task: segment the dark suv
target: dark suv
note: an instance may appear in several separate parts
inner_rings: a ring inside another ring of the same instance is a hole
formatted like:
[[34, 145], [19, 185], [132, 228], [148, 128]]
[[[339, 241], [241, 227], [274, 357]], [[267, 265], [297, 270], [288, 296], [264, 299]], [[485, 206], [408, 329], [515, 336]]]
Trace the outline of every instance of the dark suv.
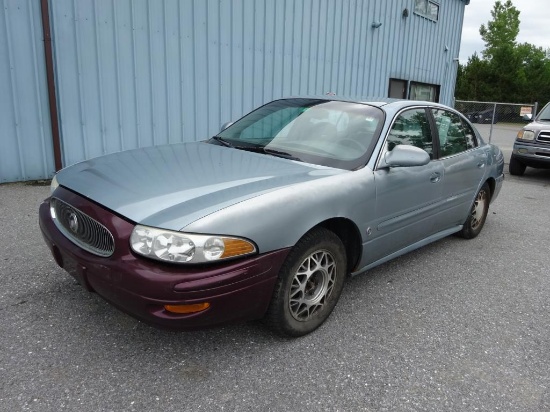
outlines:
[[535, 118], [535, 120], [527, 125], [517, 134], [509, 164], [509, 171], [511, 175], [522, 175], [527, 166], [538, 168], [550, 168], [550, 103], [548, 103], [539, 113]]

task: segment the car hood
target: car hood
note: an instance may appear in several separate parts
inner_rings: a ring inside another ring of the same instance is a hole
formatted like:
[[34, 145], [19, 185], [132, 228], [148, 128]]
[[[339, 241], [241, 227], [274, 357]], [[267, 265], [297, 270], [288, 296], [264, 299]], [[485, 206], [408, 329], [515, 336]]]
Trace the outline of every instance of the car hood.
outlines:
[[111, 154], [79, 163], [62, 170], [57, 175], [58, 183], [137, 223], [174, 230], [179, 230], [194, 221], [224, 208], [271, 191], [347, 171], [303, 163], [262, 154], [249, 152], [201, 142], [143, 148]]
[[539, 130], [546, 129], [550, 128], [550, 121], [546, 120], [535, 120], [523, 127], [525, 128], [522, 129], [535, 130]]

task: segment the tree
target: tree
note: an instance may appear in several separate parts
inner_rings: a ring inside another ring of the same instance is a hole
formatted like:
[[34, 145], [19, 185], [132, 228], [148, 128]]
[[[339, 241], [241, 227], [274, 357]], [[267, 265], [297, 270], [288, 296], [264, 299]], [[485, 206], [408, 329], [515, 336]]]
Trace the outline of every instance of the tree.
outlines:
[[507, 0], [506, 2], [496, 1], [491, 12], [492, 20], [488, 22], [486, 27], [483, 23], [479, 31], [482, 38], [485, 42], [486, 49], [483, 52], [483, 56], [490, 60], [494, 57], [495, 53], [504, 49], [512, 50], [516, 45], [516, 39], [519, 32], [519, 28], [520, 22], [519, 18], [520, 12], [513, 5], [511, 0]]
[[524, 43], [517, 46], [517, 52], [518, 56], [521, 61], [521, 66], [518, 75], [518, 81], [523, 92], [524, 101], [529, 102], [537, 101], [541, 103], [550, 100], [550, 61], [546, 56], [546, 52], [541, 48], [528, 43]]
[[491, 12], [492, 20], [485, 25], [481, 25], [479, 32], [485, 43], [485, 49], [481, 54], [481, 58], [476, 54], [470, 57], [466, 65], [459, 65], [457, 76], [456, 93], [457, 99], [525, 103], [539, 102], [541, 105], [550, 100], [550, 60], [543, 49], [527, 43], [517, 44], [516, 39], [519, 33], [520, 13], [514, 6], [511, 0], [504, 1], [496, 1]]
[[490, 83], [486, 81], [490, 75], [490, 68], [488, 62], [479, 58], [476, 52], [468, 60], [467, 64], [463, 66], [460, 64], [457, 76], [457, 83], [455, 91], [457, 98], [465, 100], [490, 100], [485, 97], [493, 94]]
[[487, 23], [487, 26], [481, 24], [480, 31], [481, 36], [485, 43], [486, 47], [482, 54], [489, 64], [489, 80], [492, 92], [489, 100], [498, 101], [516, 101], [520, 92], [517, 80], [517, 75], [520, 65], [520, 59], [516, 51], [516, 39], [519, 32], [519, 26], [520, 22], [519, 17], [520, 12], [513, 6], [511, 0], [507, 0], [506, 2], [496, 1], [491, 12], [492, 20]]

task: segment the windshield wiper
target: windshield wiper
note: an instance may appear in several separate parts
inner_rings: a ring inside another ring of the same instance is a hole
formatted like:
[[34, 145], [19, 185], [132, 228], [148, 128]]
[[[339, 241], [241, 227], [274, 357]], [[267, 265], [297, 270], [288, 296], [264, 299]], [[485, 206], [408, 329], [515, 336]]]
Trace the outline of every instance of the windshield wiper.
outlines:
[[225, 146], [240, 150], [249, 151], [259, 153], [263, 153], [278, 157], [287, 159], [292, 160], [301, 161], [301, 159], [290, 154], [286, 152], [264, 147], [265, 146], [253, 145], [235, 145], [230, 143], [226, 140], [218, 136], [213, 136], [212, 139], [220, 143]]
[[264, 153], [283, 158], [291, 160], [301, 161], [301, 159], [286, 152], [276, 150], [269, 148], [265, 148], [264, 146], [263, 151]]
[[224, 139], [218, 136], [213, 136], [212, 139], [220, 143], [224, 146], [229, 147], [236, 147]]
[[231, 143], [223, 138], [219, 136], [213, 136], [212, 139], [220, 143], [224, 146], [229, 147], [240, 150], [256, 152], [260, 153], [264, 153], [264, 149], [263, 146], [253, 145], [236, 145]]

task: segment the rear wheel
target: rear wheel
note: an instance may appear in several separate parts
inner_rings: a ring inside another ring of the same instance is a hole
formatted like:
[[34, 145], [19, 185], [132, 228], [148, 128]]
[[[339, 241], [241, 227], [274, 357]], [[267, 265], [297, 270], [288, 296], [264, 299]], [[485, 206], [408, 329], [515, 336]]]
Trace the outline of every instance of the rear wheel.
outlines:
[[329, 316], [336, 304], [342, 291], [346, 272], [346, 255], [343, 243], [333, 232], [323, 228], [316, 228], [307, 234], [293, 247], [280, 271], [278, 280], [265, 319], [266, 323], [279, 334], [286, 336], [301, 336], [311, 332], [321, 325]]
[[526, 169], [526, 165], [518, 160], [513, 154], [510, 159], [509, 168], [509, 172], [511, 175], [515, 175], [519, 176], [523, 175]]
[[488, 184], [485, 182], [477, 194], [468, 217], [465, 222], [462, 229], [458, 234], [460, 236], [466, 239], [471, 239], [477, 236], [481, 232], [487, 217], [490, 200], [490, 189]]

